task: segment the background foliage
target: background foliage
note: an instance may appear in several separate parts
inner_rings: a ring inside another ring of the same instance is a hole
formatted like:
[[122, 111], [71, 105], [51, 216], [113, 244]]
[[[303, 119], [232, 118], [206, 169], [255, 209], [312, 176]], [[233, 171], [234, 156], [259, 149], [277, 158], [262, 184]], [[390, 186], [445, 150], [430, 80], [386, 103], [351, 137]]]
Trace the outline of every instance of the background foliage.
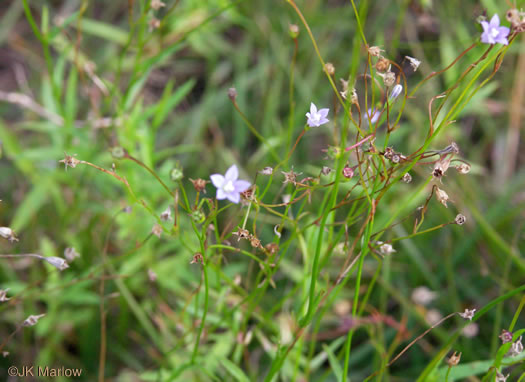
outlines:
[[[1, 254], [35, 253], [62, 257], [65, 249], [73, 246], [80, 254], [64, 272], [31, 258], [0, 260], [0, 286], [12, 299], [0, 304], [2, 343], [28, 315], [46, 313], [36, 326], [18, 331], [3, 348], [11, 354], [0, 360], [2, 376], [9, 365], [50, 365], [82, 368], [85, 380], [97, 379], [102, 363], [107, 380], [262, 380], [276, 366], [280, 380], [340, 380], [345, 361], [355, 382], [380, 369], [377, 381], [414, 381], [437, 356], [431, 380], [443, 380], [447, 367], [442, 358], [451, 349], [462, 352], [461, 367], [454, 368], [449, 380], [484, 375], [497, 357], [502, 329], [525, 327], [520, 304], [523, 290], [494, 304], [477, 322], [478, 333], [473, 337], [458, 335], [465, 323], [459, 316], [449, 320], [422, 339], [388, 369], [381, 369], [410, 341], [429, 327], [428, 312], [451, 313], [481, 307], [523, 285], [524, 159], [520, 137], [523, 125], [525, 56], [524, 35], [518, 36], [507, 52], [500, 69], [430, 145], [436, 151], [455, 141], [473, 169], [469, 175], [447, 174], [443, 182], [452, 202], [448, 208], [431, 199], [424, 225], [428, 228], [453, 220], [458, 212], [468, 217], [463, 227], [454, 225], [395, 243], [396, 252], [388, 257], [367, 256], [362, 267], [360, 321], [353, 320], [350, 310], [356, 286], [355, 274], [324, 304], [285, 360], [282, 353], [293, 340], [305, 310], [320, 225], [312, 223], [320, 214], [329, 194], [323, 190], [277, 215], [263, 208], [252, 208], [247, 226], [266, 244], [276, 240], [274, 228], [287, 215], [290, 219], [284, 227], [278, 266], [271, 281], [262, 286], [260, 264], [271, 264], [264, 255], [230, 235], [244, 220], [247, 207], [229, 206], [212, 223], [213, 229], [195, 224], [181, 207], [176, 224], [158, 219], [174, 199], [150, 173], [136, 162], [111, 156], [115, 146], [123, 148], [157, 174], [173, 193], [181, 187], [170, 180], [170, 171], [179, 164], [184, 170], [183, 186], [192, 204], [196, 195], [189, 180], [223, 172], [235, 162], [242, 175], [263, 189], [269, 180], [256, 172], [283, 159], [304, 124], [310, 101], [331, 109], [332, 125], [308, 131], [285, 166], [315, 178], [323, 165], [336, 167], [322, 150], [338, 143], [343, 121], [332, 113], [339, 107], [302, 22], [287, 1], [170, 0], [158, 12], [149, 8], [149, 1], [3, 1], [0, 11], [0, 225], [11, 227], [21, 239], [16, 243], [0, 242]], [[503, 21], [508, 5], [490, 0], [453, 2], [394, 0], [356, 3], [367, 42], [385, 49], [383, 55], [400, 64], [405, 54], [423, 61], [416, 74], [404, 63], [409, 89], [421, 79], [446, 67], [480, 37], [479, 15], [498, 13]], [[315, 37], [323, 59], [334, 64], [336, 84], [366, 70], [367, 55], [351, 1], [297, 1]], [[409, 154], [426, 142], [429, 100], [455, 84], [461, 73], [487, 49], [479, 43], [442, 75], [432, 78], [406, 103], [399, 126], [388, 142], [398, 151]], [[385, 231], [384, 241], [409, 235], [418, 206], [423, 205], [432, 188], [424, 185], [432, 165], [414, 166], [412, 184], [396, 183], [377, 209], [374, 232], [394, 221], [403, 221]], [[354, 240], [361, 225], [351, 225], [347, 233], [330, 223], [322, 243], [319, 291], [327, 289], [341, 271], [346, 257], [345, 234]], [[193, 228], [213, 241], [215, 234], [245, 252], [208, 249], [209, 309], [203, 326], [204, 293], [202, 265], [189, 263], [202, 246]], [[127, 179], [133, 194], [117, 179], [84, 164], [64, 171], [63, 152], [111, 171]], [[264, 203], [280, 203], [283, 194], [294, 192], [293, 186], [282, 186], [282, 174], [277, 170]], [[226, 92], [234, 85], [238, 93], [236, 103], [266, 142], [261, 144], [235, 109]], [[421, 285], [438, 293], [429, 307], [414, 302], [410, 294]], [[350, 328], [356, 328], [347, 362], [343, 348]], [[294, 64], [294, 41], [288, 33], [292, 22], [300, 27]], [[448, 112], [468, 82], [461, 82], [443, 112]], [[346, 218], [349, 206], [331, 215], [329, 223]], [[11, 93], [25, 93], [24, 102], [5, 102]], [[160, 239], [150, 233], [156, 222], [164, 226]], [[354, 183], [342, 183], [338, 198], [342, 198]], [[519, 366], [507, 370], [516, 381], [522, 373]], [[151, 30], [152, 17], [159, 17], [161, 27]], [[215, 197], [215, 189], [208, 184], [206, 197]], [[290, 74], [293, 69], [293, 96], [290, 104]], [[107, 351], [99, 356], [103, 337]], [[356, 80], [356, 89], [362, 90], [364, 81]], [[355, 138], [355, 128], [349, 126], [348, 135]], [[157, 275], [151, 282], [148, 269]]]

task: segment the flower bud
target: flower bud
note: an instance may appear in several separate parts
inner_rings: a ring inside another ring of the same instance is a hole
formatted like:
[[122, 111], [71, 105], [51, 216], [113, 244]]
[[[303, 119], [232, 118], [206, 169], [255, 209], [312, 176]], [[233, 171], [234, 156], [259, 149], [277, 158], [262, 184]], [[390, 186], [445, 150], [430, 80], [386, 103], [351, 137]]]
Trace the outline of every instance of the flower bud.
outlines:
[[402, 178], [401, 180], [406, 183], [410, 183], [412, 181], [412, 177], [409, 173], [405, 173]]
[[199, 224], [204, 222], [206, 217], [205, 218], [205, 214], [199, 209], [192, 211], [190, 214], [191, 219], [196, 223], [200, 223]]
[[350, 179], [348, 178], [352, 178], [354, 175], [354, 169], [351, 167], [347, 165], [346, 164], [342, 171], [344, 177]]
[[454, 353], [447, 361], [448, 365], [451, 367], [458, 365], [460, 361], [462, 352], [461, 354], [461, 351], [458, 356], [456, 352], [454, 352]]
[[6, 239], [10, 242], [14, 242], [19, 240], [18, 239], [12, 229], [8, 227], [0, 227], [0, 237], [2, 237]]
[[460, 164], [455, 166], [456, 170], [461, 174], [466, 174], [470, 172], [471, 168], [472, 167], [468, 164], [466, 163], [462, 163]]
[[265, 175], [272, 175], [273, 171], [273, 168], [271, 167], [266, 167], [259, 171], [260, 174]]
[[58, 257], [46, 257], [42, 256], [41, 259], [47, 262], [56, 268], [61, 271], [66, 269], [70, 267], [69, 266], [66, 261], [65, 259]]
[[294, 24], [290, 24], [289, 29], [289, 33], [292, 38], [295, 39], [298, 37], [300, 31], [298, 25]]
[[122, 147], [118, 146], [114, 146], [116, 147], [111, 148], [111, 154], [113, 158], [118, 159], [122, 159], [125, 155], [125, 151]]
[[173, 182], [177, 182], [183, 179], [183, 175], [184, 176], [182, 168], [179, 166], [177, 166], [171, 170], [170, 173], [170, 178]]
[[324, 67], [325, 72], [329, 75], [332, 76], [335, 74], [335, 68], [333, 64], [329, 62], [325, 64]]
[[368, 47], [368, 51], [371, 56], [379, 57], [381, 52], [384, 51], [377, 46], [371, 46], [373, 47]]
[[200, 252], [196, 252], [198, 253], [195, 253], [190, 263], [190, 264], [201, 263], [202, 265], [203, 261], [203, 256]]
[[232, 87], [228, 89], [228, 97], [231, 99], [229, 100], [235, 101], [238, 93], [237, 92], [236, 88]]
[[403, 86], [399, 84], [396, 84], [393, 88], [389, 96], [390, 101], [391, 100], [394, 100], [400, 95], [403, 90]]

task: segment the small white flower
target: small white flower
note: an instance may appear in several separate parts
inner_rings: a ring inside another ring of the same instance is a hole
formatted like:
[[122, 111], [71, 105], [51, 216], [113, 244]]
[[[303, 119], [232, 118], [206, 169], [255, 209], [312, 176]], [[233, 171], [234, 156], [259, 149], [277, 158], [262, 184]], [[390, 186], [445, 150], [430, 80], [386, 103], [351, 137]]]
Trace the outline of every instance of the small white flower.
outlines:
[[389, 255], [397, 251], [395, 250], [394, 250], [391, 244], [379, 242], [377, 243], [382, 245], [379, 246], [380, 253], [384, 255]]
[[472, 320], [473, 317], [475, 313], [476, 309], [468, 310], [470, 309], [464, 309], [466, 310], [462, 313], [458, 313], [461, 317], [465, 319]]
[[0, 302], [4, 302], [10, 300], [10, 298], [7, 298], [7, 293], [9, 290], [9, 288], [8, 288], [4, 290], [0, 290]]
[[522, 336], [520, 336], [516, 341], [512, 343], [511, 347], [508, 353], [509, 356], [514, 356], [518, 355], [523, 351]]
[[496, 371], [496, 378], [495, 382], [506, 382], [506, 381], [510, 374], [504, 375], [498, 371]]
[[76, 251], [74, 247], [69, 247], [64, 250], [64, 255], [66, 259], [69, 263], [73, 261], [75, 258], [80, 257], [80, 254]]
[[473, 322], [466, 325], [462, 330], [461, 334], [466, 337], [468, 338], [472, 338], [476, 336], [479, 332], [479, 328], [478, 324]]
[[411, 295], [412, 301], [417, 304], [422, 305], [427, 305], [437, 298], [437, 293], [430, 290], [427, 286], [421, 286], [414, 289]]
[[311, 103], [310, 108], [310, 112], [306, 112], [307, 119], [307, 123], [309, 127], [318, 127], [329, 122], [330, 121], [326, 118], [329, 112], [329, 108], [324, 108], [317, 110], [317, 108], [315, 104]]
[[405, 56], [406, 59], [408, 60], [414, 71], [414, 72], [417, 71], [417, 70], [421, 63], [421, 61], [415, 58], [409, 56]]
[[170, 206], [168, 206], [165, 211], [162, 212], [160, 216], [160, 219], [163, 221], [167, 221], [171, 220], [172, 216], [171, 215], [171, 210]]
[[266, 167], [259, 171], [260, 174], [265, 175], [272, 175], [273, 171], [273, 168], [268, 166], [269, 167]]
[[24, 321], [22, 325], [26, 327], [28, 327], [36, 325], [39, 319], [45, 316], [45, 314], [40, 314], [42, 315], [31, 315]]
[[0, 236], [6, 239], [10, 242], [18, 241], [18, 239], [12, 229], [8, 227], [0, 227]]

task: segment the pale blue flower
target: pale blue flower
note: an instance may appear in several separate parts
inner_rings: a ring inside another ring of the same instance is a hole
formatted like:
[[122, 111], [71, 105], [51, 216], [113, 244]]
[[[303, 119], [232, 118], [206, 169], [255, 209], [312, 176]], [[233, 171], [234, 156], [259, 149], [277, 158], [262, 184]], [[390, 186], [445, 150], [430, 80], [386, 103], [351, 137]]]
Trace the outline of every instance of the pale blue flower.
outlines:
[[500, 21], [499, 17], [496, 13], [489, 22], [485, 21], [480, 21], [483, 28], [483, 32], [481, 36], [481, 42], [489, 44], [494, 44], [499, 43], [504, 45], [508, 45], [507, 35], [508, 37], [510, 30], [508, 27], [500, 26]]
[[380, 111], [374, 108], [369, 108], [367, 114], [367, 118], [369, 118], [370, 122], [371, 123], [373, 124], [377, 122], [380, 116]]
[[393, 88], [389, 96], [389, 99], [392, 100], [396, 99], [401, 93], [403, 90], [403, 86], [399, 84], [396, 84]]
[[238, 180], [239, 173], [236, 165], [232, 165], [226, 172], [224, 176], [220, 174], [214, 174], [210, 176], [210, 178], [213, 184], [217, 189], [216, 199], [220, 200], [227, 199], [234, 203], [239, 203], [240, 199], [240, 193], [245, 191], [251, 186], [250, 182], [243, 180]]
[[312, 103], [311, 102], [310, 110], [311, 111], [306, 113], [307, 118], [307, 123], [309, 127], [317, 127], [327, 123], [330, 121], [326, 118], [328, 114], [329, 110], [328, 108], [324, 108], [317, 111], [317, 107]]

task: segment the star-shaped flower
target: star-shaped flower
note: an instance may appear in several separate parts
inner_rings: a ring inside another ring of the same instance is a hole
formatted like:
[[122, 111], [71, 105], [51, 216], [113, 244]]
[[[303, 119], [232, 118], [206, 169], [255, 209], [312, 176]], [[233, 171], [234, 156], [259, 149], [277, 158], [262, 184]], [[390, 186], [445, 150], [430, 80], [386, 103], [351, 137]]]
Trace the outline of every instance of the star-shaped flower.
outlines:
[[499, 43], [504, 45], [508, 45], [507, 37], [510, 33], [510, 29], [504, 26], [500, 26], [500, 21], [499, 17], [496, 13], [489, 22], [485, 21], [480, 21], [483, 28], [483, 32], [481, 36], [481, 42], [489, 44], [494, 44]]
[[328, 114], [329, 110], [328, 108], [323, 108], [319, 110], [317, 110], [317, 108], [315, 104], [311, 103], [310, 110], [311, 111], [306, 113], [307, 118], [307, 123], [309, 127], [318, 127], [330, 121], [326, 118]]
[[238, 180], [239, 173], [236, 165], [232, 165], [226, 172], [224, 176], [220, 174], [214, 174], [210, 176], [210, 178], [213, 184], [217, 189], [216, 199], [220, 200], [227, 199], [234, 203], [239, 203], [240, 199], [240, 193], [244, 192], [251, 186], [250, 182], [243, 180]]

